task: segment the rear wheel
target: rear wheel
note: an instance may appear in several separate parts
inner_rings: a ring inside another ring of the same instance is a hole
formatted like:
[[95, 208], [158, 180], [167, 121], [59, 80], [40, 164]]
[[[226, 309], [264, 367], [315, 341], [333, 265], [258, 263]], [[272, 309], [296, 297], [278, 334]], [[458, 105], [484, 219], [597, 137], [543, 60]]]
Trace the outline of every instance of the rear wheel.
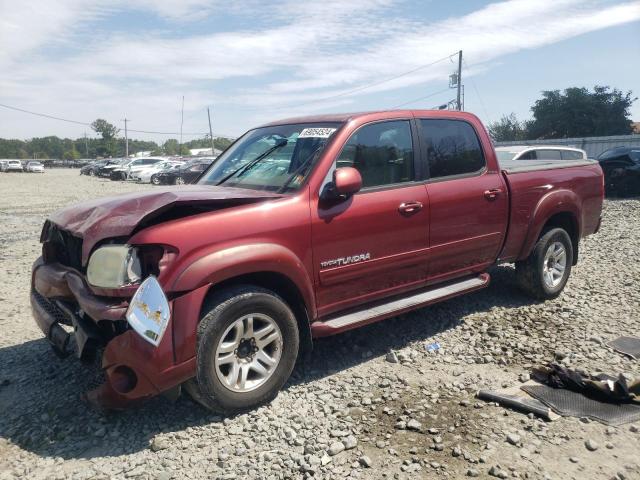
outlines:
[[179, 176], [177, 178], [176, 176], [175, 183], [177, 185], [184, 185], [186, 183], [183, 177]]
[[232, 413], [254, 408], [274, 398], [290, 376], [298, 354], [299, 336], [296, 319], [288, 305], [272, 291], [252, 286], [239, 286], [219, 292], [208, 302], [211, 307], [199, 324], [198, 333], [196, 378], [185, 385], [186, 389], [195, 400], [212, 410], [223, 413]]
[[567, 232], [561, 228], [553, 228], [544, 231], [538, 240], [532, 252], [526, 260], [516, 263], [516, 272], [518, 284], [523, 291], [534, 298], [543, 300], [556, 298], [564, 288], [568, 280], [571, 271], [573, 255], [573, 245]]
[[160, 180], [156, 175], [152, 175], [151, 178], [151, 183], [155, 185], [159, 185], [160, 184]]

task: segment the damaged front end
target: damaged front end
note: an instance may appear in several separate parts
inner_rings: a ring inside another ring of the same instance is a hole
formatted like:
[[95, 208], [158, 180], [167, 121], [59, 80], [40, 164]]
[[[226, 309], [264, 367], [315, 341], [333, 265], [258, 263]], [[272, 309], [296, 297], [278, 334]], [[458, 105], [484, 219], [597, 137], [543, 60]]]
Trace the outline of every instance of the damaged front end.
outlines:
[[105, 409], [120, 409], [155, 395], [174, 389], [193, 375], [194, 367], [192, 360], [177, 364], [174, 357], [171, 313], [172, 307], [154, 276], [150, 275], [141, 283], [129, 286], [124, 292], [134, 292], [132, 298], [102, 295], [97, 295], [87, 281], [85, 274], [74, 265], [71, 250], [78, 247], [82, 240], [76, 237], [67, 238], [68, 234], [54, 225], [47, 225], [43, 241], [43, 256], [34, 263], [32, 274], [31, 301], [33, 316], [58, 356], [63, 358], [73, 354], [88, 365], [100, 364], [97, 374], [102, 383], [86, 393], [86, 399], [95, 406]]

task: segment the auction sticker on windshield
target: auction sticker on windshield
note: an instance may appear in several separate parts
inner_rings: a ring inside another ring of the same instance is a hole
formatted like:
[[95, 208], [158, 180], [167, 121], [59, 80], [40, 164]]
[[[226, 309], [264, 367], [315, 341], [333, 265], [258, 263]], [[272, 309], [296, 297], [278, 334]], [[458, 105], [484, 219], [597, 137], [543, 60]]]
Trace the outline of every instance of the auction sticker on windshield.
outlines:
[[336, 128], [304, 128], [301, 132], [297, 138], [328, 138], [334, 131], [335, 133]]

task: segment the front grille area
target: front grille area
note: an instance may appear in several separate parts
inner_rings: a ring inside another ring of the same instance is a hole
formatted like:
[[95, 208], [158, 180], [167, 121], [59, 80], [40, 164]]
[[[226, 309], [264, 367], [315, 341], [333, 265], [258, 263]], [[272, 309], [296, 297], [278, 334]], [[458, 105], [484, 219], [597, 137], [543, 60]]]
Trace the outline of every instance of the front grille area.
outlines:
[[43, 243], [43, 256], [46, 263], [56, 262], [83, 272], [82, 263], [82, 246], [83, 240], [60, 228], [56, 225], [46, 220], [41, 236], [41, 240]]
[[33, 288], [32, 293], [39, 306], [53, 317], [59, 323], [66, 325], [72, 325], [71, 321], [68, 317], [62, 310], [39, 293]]

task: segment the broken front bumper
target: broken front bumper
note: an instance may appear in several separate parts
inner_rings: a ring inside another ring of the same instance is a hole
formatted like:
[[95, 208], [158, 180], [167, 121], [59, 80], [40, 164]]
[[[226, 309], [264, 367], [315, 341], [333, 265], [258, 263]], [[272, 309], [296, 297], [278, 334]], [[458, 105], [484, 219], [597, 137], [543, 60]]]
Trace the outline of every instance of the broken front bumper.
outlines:
[[[105, 382], [97, 388], [86, 393], [86, 397], [93, 404], [102, 408], [116, 409], [175, 388], [195, 374], [195, 357], [177, 363], [174, 355], [173, 320], [169, 320], [166, 332], [157, 346], [153, 346], [128, 327], [125, 317], [129, 302], [121, 299], [99, 297], [93, 294], [83, 277], [77, 271], [56, 263], [47, 264], [40, 258], [34, 263], [32, 274], [31, 305], [34, 318], [58, 355], [65, 356], [74, 351], [79, 358], [89, 360], [92, 355], [102, 355], [100, 363], [104, 373]], [[174, 302], [170, 302], [170, 308], [174, 311]]]

